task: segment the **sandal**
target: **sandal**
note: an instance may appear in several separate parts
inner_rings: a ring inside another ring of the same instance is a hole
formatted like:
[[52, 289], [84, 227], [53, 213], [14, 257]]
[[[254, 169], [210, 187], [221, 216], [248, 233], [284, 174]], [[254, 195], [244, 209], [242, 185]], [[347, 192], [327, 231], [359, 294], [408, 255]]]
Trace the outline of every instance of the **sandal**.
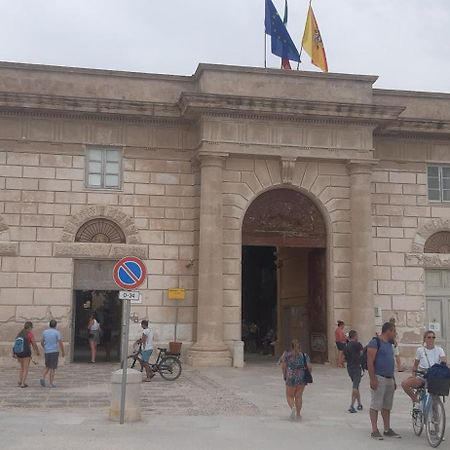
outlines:
[[19, 387], [23, 388], [27, 388], [29, 386], [27, 384], [23, 384]]

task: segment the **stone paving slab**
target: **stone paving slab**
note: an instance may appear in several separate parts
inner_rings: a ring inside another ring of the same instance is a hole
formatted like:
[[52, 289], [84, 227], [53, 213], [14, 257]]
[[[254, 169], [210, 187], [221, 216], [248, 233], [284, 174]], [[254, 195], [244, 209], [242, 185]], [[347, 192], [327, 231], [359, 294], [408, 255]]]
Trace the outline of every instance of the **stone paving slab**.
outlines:
[[[2, 372], [0, 383], [0, 402], [4, 401], [3, 394], [7, 392], [10, 406], [0, 407], [0, 448], [7, 450], [39, 449], [90, 450], [115, 450], [143, 448], [181, 448], [185, 450], [258, 450], [291, 449], [338, 450], [361, 449], [412, 450], [429, 448], [424, 436], [417, 438], [412, 431], [410, 413], [411, 404], [404, 393], [396, 391], [392, 426], [404, 437], [399, 440], [374, 441], [369, 437], [370, 429], [367, 409], [360, 413], [350, 415], [347, 411], [351, 386], [346, 371], [323, 366], [314, 366], [314, 384], [307, 387], [304, 397], [303, 421], [290, 423], [280, 368], [270, 361], [249, 364], [245, 369], [221, 368], [207, 368], [195, 370], [186, 366], [181, 378], [173, 384], [157, 378], [155, 383], [143, 383], [143, 421], [138, 423], [121, 425], [109, 421], [107, 417], [108, 408], [95, 403], [105, 401], [94, 396], [107, 395], [109, 375], [117, 366], [97, 366], [71, 365], [60, 369], [60, 388], [50, 391], [37, 386], [39, 372], [34, 369], [30, 380], [35, 382], [28, 392], [18, 393], [15, 407], [10, 395], [19, 389], [14, 387], [15, 373], [12, 367]], [[363, 403], [367, 408], [369, 401], [368, 379], [364, 376], [361, 388]], [[80, 376], [86, 379], [85, 389], [79, 382]], [[398, 374], [398, 383], [409, 374]], [[34, 404], [31, 408], [23, 404], [26, 399]], [[46, 401], [47, 410], [38, 404]], [[444, 443], [440, 448], [448, 448], [448, 443]]]
[[[0, 380], [0, 408], [8, 409], [21, 408], [46, 410], [51, 409], [108, 409], [110, 402], [110, 373], [119, 368], [119, 364], [72, 364], [61, 366], [57, 371], [55, 382], [57, 388], [53, 389], [40, 387], [39, 381], [41, 368], [37, 366], [32, 366], [27, 380], [28, 388], [22, 389], [17, 386], [17, 368], [14, 364], [2, 368], [2, 376]], [[240, 398], [224, 386], [198, 371], [183, 365], [183, 372], [179, 379], [173, 382], [165, 381], [157, 374], [152, 382], [142, 384], [142, 410], [144, 415], [231, 415], [236, 414], [253, 416], [261, 414], [258, 408], [249, 401]]]

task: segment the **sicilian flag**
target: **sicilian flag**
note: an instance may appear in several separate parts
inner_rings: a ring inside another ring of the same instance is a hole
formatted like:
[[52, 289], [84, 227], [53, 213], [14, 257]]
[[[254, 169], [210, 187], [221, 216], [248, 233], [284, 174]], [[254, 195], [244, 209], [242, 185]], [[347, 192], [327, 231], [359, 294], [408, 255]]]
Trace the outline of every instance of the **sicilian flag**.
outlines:
[[328, 72], [328, 67], [324, 44], [319, 29], [318, 24], [311, 5], [309, 7], [302, 43], [302, 46], [311, 58], [311, 62], [325, 72]]
[[[266, 0], [265, 11], [265, 33], [271, 37], [271, 50], [273, 54], [281, 58], [283, 62], [285, 59], [289, 67], [285, 67], [290, 69], [290, 64], [289, 61], [293, 61], [300, 62], [300, 55], [286, 28], [273, 3], [272, 0]], [[287, 9], [286, 11], [286, 20], [287, 18]]]
[[[282, 58], [281, 61], [281, 68], [287, 70], [291, 70], [291, 67], [289, 59], [285, 58]], [[288, 17], [288, 4], [287, 0], [285, 0], [285, 7], [284, 12], [283, 23], [286, 27], [287, 29]]]

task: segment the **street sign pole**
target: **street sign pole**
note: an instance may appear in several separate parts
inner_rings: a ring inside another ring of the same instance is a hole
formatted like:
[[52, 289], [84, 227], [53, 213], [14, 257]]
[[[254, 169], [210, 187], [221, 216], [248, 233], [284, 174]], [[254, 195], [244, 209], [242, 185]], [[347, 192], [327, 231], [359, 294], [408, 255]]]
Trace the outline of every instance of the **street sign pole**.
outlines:
[[141, 299], [139, 291], [132, 291], [140, 286], [145, 282], [147, 275], [147, 270], [143, 261], [136, 257], [132, 256], [128, 256], [121, 259], [116, 263], [113, 269], [113, 278], [118, 287], [122, 289], [119, 294], [119, 299], [123, 300], [122, 347], [122, 376], [121, 391], [120, 414], [120, 424], [124, 424], [125, 418], [126, 387], [127, 381], [127, 364], [128, 354], [129, 332], [129, 325], [131, 310], [131, 302], [140, 303]]
[[124, 424], [125, 408], [126, 394], [127, 372], [128, 347], [129, 335], [129, 322], [131, 306], [131, 300], [123, 300], [123, 327], [122, 340], [123, 338], [122, 347], [122, 379], [121, 392], [120, 415], [120, 424]]

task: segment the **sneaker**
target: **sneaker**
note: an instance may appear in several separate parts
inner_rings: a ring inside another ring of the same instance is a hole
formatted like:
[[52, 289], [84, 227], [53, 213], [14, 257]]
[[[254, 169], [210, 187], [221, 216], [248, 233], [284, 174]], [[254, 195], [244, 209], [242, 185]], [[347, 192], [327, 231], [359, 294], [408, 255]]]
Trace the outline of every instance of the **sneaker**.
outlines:
[[42, 387], [46, 387], [45, 379], [40, 379], [40, 384]]
[[296, 416], [296, 409], [294, 405], [291, 410], [290, 418], [293, 422], [295, 420]]
[[380, 432], [377, 430], [376, 432], [372, 432], [371, 435], [372, 438], [378, 440], [384, 440], [384, 439]]
[[360, 403], [357, 407], [358, 412], [359, 411], [362, 411], [363, 409], [363, 405], [361, 404]]
[[357, 413], [357, 410], [353, 407], [355, 406], [351, 406], [348, 410], [349, 413]]
[[401, 438], [401, 436], [395, 432], [390, 428], [389, 430], [383, 432], [384, 436], [388, 437], [397, 438]]

